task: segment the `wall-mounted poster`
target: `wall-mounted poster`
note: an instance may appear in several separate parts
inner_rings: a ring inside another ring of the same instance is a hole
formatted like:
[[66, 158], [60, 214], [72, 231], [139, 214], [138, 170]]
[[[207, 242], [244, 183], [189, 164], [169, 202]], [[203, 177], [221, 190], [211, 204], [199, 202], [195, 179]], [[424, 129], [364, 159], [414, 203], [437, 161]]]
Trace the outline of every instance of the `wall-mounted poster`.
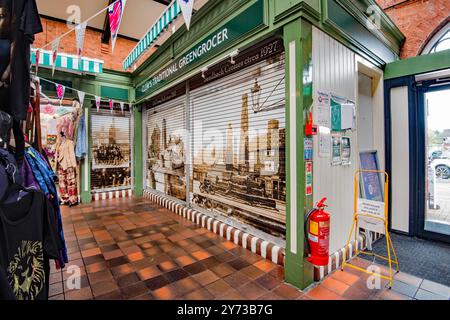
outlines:
[[330, 157], [331, 143], [331, 133], [329, 128], [320, 126], [318, 132], [318, 153], [319, 157], [324, 158], [328, 158]]
[[330, 95], [327, 93], [323, 93], [325, 92], [318, 91], [317, 94], [317, 101], [316, 105], [317, 115], [317, 124], [318, 126], [322, 126], [327, 128], [331, 128], [331, 116]]
[[332, 165], [337, 166], [335, 165], [340, 165], [342, 161], [341, 156], [341, 136], [338, 134], [332, 134], [331, 137], [331, 153], [332, 157], [331, 161]]
[[[278, 237], [285, 238], [286, 204], [286, 139], [284, 63], [282, 55], [257, 64], [233, 75], [191, 91], [191, 117], [192, 157], [193, 161], [191, 197], [195, 206], [212, 213], [221, 215], [232, 221], [238, 221]], [[309, 148], [310, 144], [307, 140], [305, 147]]]
[[103, 190], [127, 188], [131, 187], [131, 149], [130, 144], [131, 140], [130, 129], [130, 119], [129, 114], [123, 116], [111, 115], [109, 111], [102, 110], [92, 115], [92, 163], [91, 184], [93, 190]]
[[351, 163], [351, 141], [350, 137], [346, 136], [343, 136], [341, 139], [341, 159], [342, 163], [341, 164], [345, 166], [346, 165], [350, 165]]
[[[361, 172], [361, 188], [362, 198], [375, 201], [382, 202], [384, 198], [383, 195], [383, 188], [382, 181], [380, 173], [374, 172]], [[360, 170], [372, 170], [376, 171], [379, 170], [377, 151], [368, 151], [360, 153]]]

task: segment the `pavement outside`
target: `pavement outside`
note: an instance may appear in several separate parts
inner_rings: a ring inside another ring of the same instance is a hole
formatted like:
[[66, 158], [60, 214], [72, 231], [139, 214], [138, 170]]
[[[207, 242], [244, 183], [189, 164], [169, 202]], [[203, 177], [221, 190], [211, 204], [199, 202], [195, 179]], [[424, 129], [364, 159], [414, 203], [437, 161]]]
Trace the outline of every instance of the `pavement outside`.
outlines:
[[[297, 299], [301, 300], [346, 299], [355, 300], [378, 299], [450, 299], [450, 288], [402, 273], [398, 274], [392, 290], [385, 288], [386, 281], [382, 281], [380, 290], [368, 290], [366, 283], [368, 275], [352, 269], [334, 272], [322, 282], [303, 292], [284, 283], [284, 269], [185, 219], [144, 199], [124, 198], [96, 202], [71, 208], [63, 207], [63, 221], [70, 261], [64, 270], [56, 270], [53, 264], [50, 279], [50, 300], [132, 300], [172, 299], [199, 300], [256, 300]], [[67, 280], [73, 274], [67, 269], [72, 265], [79, 266], [81, 271], [81, 289], [68, 289]], [[353, 262], [368, 267], [368, 261], [358, 259]]]

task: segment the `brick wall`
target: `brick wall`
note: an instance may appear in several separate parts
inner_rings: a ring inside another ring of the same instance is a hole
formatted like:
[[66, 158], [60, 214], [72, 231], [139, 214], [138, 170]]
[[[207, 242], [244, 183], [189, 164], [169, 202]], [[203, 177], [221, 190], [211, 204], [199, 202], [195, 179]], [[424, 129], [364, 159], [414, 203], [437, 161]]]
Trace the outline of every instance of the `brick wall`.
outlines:
[[[112, 55], [110, 45], [101, 43], [101, 32], [96, 31], [91, 29], [87, 29], [86, 32], [83, 52], [83, 56], [99, 59], [104, 61], [104, 68], [123, 71], [122, 62], [137, 43], [134, 41], [118, 37], [116, 43], [114, 52]], [[46, 19], [41, 19], [44, 31], [36, 36], [36, 40], [32, 47], [39, 48], [49, 42], [53, 41], [57, 36], [61, 35], [69, 30], [68, 26], [64, 23]], [[72, 32], [62, 39], [60, 45], [60, 51], [69, 54], [76, 54], [76, 49], [75, 32]], [[47, 50], [51, 50], [51, 45], [44, 49]]]
[[450, 20], [450, 0], [377, 0], [378, 3], [392, 19], [406, 37], [401, 53], [401, 59], [419, 55], [423, 47], [436, 31]]

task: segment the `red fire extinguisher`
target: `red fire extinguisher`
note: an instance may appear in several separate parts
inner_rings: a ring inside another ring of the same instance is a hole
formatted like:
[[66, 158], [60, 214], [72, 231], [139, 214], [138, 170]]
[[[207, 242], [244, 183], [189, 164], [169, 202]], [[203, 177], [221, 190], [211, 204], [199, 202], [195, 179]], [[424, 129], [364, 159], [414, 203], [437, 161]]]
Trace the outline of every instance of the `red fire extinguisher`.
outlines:
[[322, 266], [328, 265], [329, 257], [329, 245], [330, 223], [330, 214], [324, 211], [325, 205], [326, 198], [324, 198], [317, 203], [317, 208], [315, 208], [308, 213], [306, 217], [306, 229], [307, 241], [309, 249], [309, 254], [308, 261], [312, 263], [313, 265]]

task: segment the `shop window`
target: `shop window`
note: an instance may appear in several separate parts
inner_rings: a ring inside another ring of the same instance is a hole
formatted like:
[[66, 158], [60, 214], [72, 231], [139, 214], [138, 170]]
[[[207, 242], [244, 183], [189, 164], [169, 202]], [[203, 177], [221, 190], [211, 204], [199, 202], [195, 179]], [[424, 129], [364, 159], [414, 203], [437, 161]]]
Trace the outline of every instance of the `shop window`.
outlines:
[[434, 35], [422, 51], [422, 55], [427, 54], [429, 54], [439, 52], [447, 50], [450, 50], [450, 22], [449, 22], [438, 32]]

